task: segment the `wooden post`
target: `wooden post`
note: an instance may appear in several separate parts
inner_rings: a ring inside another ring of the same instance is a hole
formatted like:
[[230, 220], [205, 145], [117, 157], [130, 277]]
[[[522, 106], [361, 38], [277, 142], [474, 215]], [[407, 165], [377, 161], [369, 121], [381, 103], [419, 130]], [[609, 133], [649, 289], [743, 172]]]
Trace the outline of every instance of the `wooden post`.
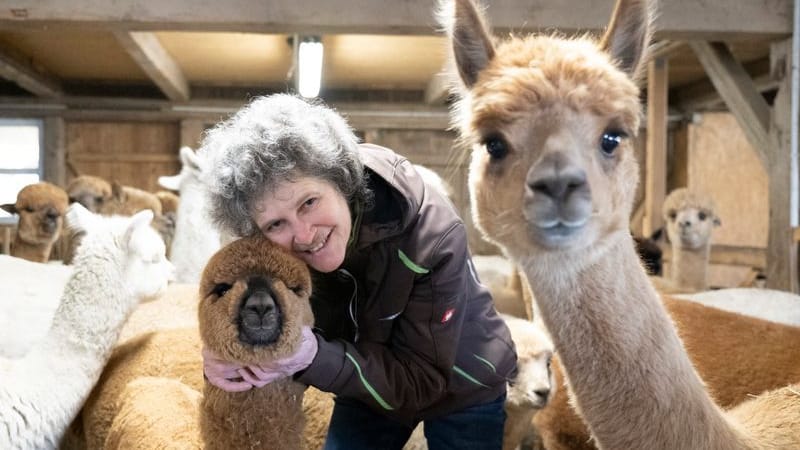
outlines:
[[798, 293], [797, 245], [794, 241], [790, 220], [791, 206], [790, 200], [791, 172], [791, 117], [790, 113], [792, 92], [790, 75], [791, 65], [791, 39], [771, 45], [771, 73], [779, 81], [778, 90], [772, 110], [769, 130], [770, 146], [768, 153], [769, 197], [770, 204], [766, 275], [768, 288], [783, 290]]
[[65, 124], [63, 119], [59, 117], [49, 117], [44, 119], [44, 159], [43, 164], [44, 170], [43, 179], [59, 186], [66, 187], [66, 155], [65, 132]]
[[668, 61], [664, 58], [657, 58], [648, 64], [647, 120], [646, 163], [645, 196], [645, 209], [642, 230], [644, 236], [649, 236], [663, 225], [661, 210], [666, 194], [667, 152], [667, 133], [668, 119], [667, 115], [668, 101]]

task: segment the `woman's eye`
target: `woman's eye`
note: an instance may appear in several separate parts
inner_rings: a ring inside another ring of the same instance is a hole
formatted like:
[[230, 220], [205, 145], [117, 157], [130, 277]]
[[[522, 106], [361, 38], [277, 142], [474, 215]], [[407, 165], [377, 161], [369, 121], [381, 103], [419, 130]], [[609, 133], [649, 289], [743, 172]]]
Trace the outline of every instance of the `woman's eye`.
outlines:
[[508, 151], [508, 145], [501, 137], [497, 136], [492, 136], [484, 140], [484, 145], [487, 151], [492, 159], [503, 159], [507, 155]]
[[232, 287], [232, 285], [225, 283], [219, 283], [214, 286], [214, 287], [211, 292], [211, 294], [218, 296], [216, 297], [221, 297], [225, 295]]
[[318, 199], [314, 197], [313, 197], [311, 198], [310, 198], [304, 202], [304, 206], [307, 207], [313, 206], [317, 201]]
[[279, 229], [283, 222], [282, 220], [278, 220], [271, 223], [265, 228], [265, 231], [269, 232], [273, 232]]
[[622, 140], [626, 136], [624, 132], [610, 130], [605, 132], [602, 136], [600, 146], [603, 153], [607, 156], [613, 156], [615, 152]]

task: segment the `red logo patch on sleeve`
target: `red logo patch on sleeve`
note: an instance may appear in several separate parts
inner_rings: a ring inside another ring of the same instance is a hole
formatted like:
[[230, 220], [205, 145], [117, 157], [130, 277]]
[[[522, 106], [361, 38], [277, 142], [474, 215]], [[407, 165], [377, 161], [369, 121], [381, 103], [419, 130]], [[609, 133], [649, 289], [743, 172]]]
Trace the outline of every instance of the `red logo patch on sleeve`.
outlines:
[[442, 324], [447, 322], [451, 319], [455, 312], [455, 308], [450, 308], [445, 311], [441, 319]]

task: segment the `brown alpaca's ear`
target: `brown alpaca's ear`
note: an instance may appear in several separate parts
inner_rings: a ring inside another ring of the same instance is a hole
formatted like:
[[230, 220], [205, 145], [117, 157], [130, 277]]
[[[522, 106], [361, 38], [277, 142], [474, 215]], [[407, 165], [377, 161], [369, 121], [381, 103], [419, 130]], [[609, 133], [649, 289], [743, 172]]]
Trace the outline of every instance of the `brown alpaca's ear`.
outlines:
[[652, 32], [653, 6], [654, 0], [617, 0], [609, 25], [601, 41], [601, 48], [610, 54], [618, 67], [633, 79], [638, 80], [643, 72], [642, 68], [650, 41]]
[[455, 0], [453, 21], [450, 33], [456, 64], [461, 78], [467, 88], [471, 88], [475, 83], [481, 70], [485, 68], [494, 56], [495, 52], [489, 31], [482, 14], [471, 0]]
[[9, 213], [10, 214], [18, 214], [15, 204], [2, 204], [0, 207], [3, 210]]

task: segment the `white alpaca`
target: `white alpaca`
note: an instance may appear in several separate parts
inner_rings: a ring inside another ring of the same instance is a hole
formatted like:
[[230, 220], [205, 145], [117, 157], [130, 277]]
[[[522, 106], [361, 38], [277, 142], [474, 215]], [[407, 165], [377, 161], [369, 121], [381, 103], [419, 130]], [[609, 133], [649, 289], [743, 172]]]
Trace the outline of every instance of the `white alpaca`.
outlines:
[[687, 300], [724, 310], [779, 323], [796, 326], [800, 326], [800, 296], [790, 293], [776, 290], [753, 288], [731, 288], [686, 294], [674, 295], [675, 298]]
[[618, 0], [608, 29], [600, 41], [587, 37], [568, 39], [551, 36], [514, 37], [494, 45], [480, 11], [470, 0], [455, 0], [449, 32], [461, 80], [468, 92], [459, 99], [459, 124], [463, 140], [472, 146], [469, 186], [477, 225], [525, 271], [544, 322], [558, 351], [575, 404], [601, 449], [769, 449], [800, 448], [800, 384], [768, 392], [725, 412], [714, 402], [692, 364], [660, 299], [645, 273], [630, 236], [629, 221], [639, 174], [631, 140], [638, 134], [641, 111], [639, 90], [634, 81], [642, 66], [650, 36], [651, 8], [646, 0]]
[[140, 301], [157, 295], [165, 289], [174, 269], [166, 259], [163, 241], [149, 225], [153, 216], [151, 211], [143, 211], [130, 218], [102, 218], [89, 212], [79, 204], [72, 204], [67, 213], [67, 219], [71, 226], [84, 230], [86, 234], [75, 258], [73, 272], [65, 287], [61, 303], [55, 313], [55, 318], [47, 336], [21, 359], [0, 361], [0, 449], [57, 448], [60, 440], [88, 396], [109, 357], [122, 326], [129, 314]]
[[171, 261], [176, 266], [176, 281], [180, 283], [198, 283], [203, 270], [208, 260], [221, 246], [221, 240], [220, 233], [212, 223], [207, 213], [207, 203], [204, 184], [200, 177], [206, 162], [201, 155], [196, 153], [190, 147], [181, 147], [180, 152], [180, 157], [182, 164], [181, 172], [177, 175], [159, 177], [158, 181], [161, 186], [168, 189], [179, 191], [180, 195], [180, 201], [178, 205], [174, 236], [170, 250]]
[[714, 227], [721, 223], [715, 212], [714, 202], [709, 196], [684, 188], [680, 188], [671, 192], [665, 200], [662, 209], [667, 231], [671, 244], [672, 252], [668, 278], [653, 277], [652, 281], [659, 291], [665, 293], [687, 293], [704, 291], [708, 289], [707, 275], [710, 259], [711, 238]]
[[0, 254], [0, 285], [3, 291], [3, 299], [0, 303], [0, 358], [20, 358], [30, 350], [34, 344], [44, 338], [49, 330], [52, 319], [61, 298], [65, 284], [72, 273], [73, 267], [69, 265], [32, 262], [25, 259]]

